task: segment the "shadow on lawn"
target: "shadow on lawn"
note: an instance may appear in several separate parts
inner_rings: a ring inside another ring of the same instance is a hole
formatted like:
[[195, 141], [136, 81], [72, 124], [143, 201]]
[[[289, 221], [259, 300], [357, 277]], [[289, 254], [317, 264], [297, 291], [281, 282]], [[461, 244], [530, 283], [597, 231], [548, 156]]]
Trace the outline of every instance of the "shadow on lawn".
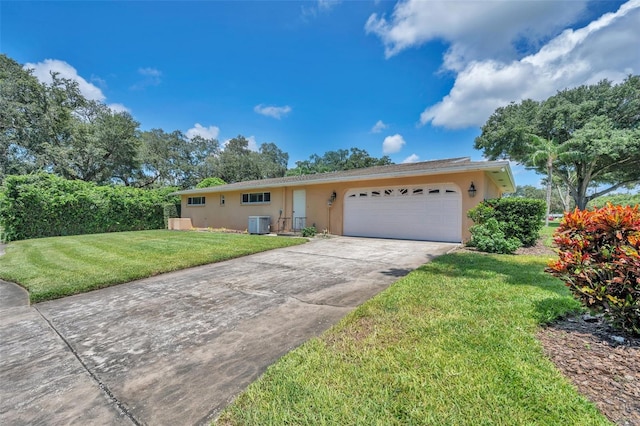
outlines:
[[548, 297], [534, 302], [534, 308], [541, 323], [550, 322], [568, 313], [580, 310], [580, 304], [572, 297], [570, 292], [560, 280], [544, 272], [546, 257], [525, 257], [468, 252], [464, 253], [459, 252], [440, 257], [429, 265], [422, 266], [419, 270], [425, 268], [437, 268], [439, 273], [452, 278], [487, 280], [501, 278], [509, 285], [535, 287], [551, 293]]

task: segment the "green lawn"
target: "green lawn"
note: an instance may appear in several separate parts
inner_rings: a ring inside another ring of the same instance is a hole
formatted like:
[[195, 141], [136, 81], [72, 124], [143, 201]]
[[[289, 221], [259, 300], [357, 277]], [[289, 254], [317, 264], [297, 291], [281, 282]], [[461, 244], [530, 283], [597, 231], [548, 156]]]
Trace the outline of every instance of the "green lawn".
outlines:
[[443, 256], [411, 273], [357, 309], [321, 337], [309, 341], [282, 358], [221, 414], [218, 423], [226, 425], [264, 424], [327, 425], [341, 424], [358, 425], [602, 425], [609, 424], [596, 408], [577, 392], [545, 356], [535, 334], [539, 324], [579, 307], [561, 283], [543, 272], [547, 257], [492, 255], [461, 252]]
[[6, 248], [6, 254], [0, 258], [0, 278], [20, 284], [29, 290], [31, 302], [44, 301], [113, 285], [162, 273], [229, 259], [276, 248], [302, 244], [306, 239], [253, 235], [155, 230], [150, 231], [127, 232], [46, 238], [11, 242]]
[[559, 220], [555, 221], [551, 221], [548, 226], [543, 226], [540, 233], [543, 242], [547, 247], [552, 247], [553, 243], [553, 233], [556, 231], [560, 224]]

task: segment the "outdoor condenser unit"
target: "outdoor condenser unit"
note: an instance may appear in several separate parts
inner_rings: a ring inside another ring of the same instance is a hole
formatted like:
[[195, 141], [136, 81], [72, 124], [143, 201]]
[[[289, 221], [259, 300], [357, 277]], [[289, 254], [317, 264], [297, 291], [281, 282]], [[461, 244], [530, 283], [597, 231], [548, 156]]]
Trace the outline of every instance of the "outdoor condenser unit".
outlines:
[[270, 216], [249, 216], [248, 225], [248, 232], [251, 234], [265, 234], [269, 233], [270, 223]]

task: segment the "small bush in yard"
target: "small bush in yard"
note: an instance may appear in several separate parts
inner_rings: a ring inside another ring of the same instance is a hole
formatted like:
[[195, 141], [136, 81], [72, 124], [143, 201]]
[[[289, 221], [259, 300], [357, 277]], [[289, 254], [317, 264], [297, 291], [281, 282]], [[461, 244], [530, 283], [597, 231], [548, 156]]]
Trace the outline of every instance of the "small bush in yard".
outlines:
[[479, 250], [496, 253], [512, 253], [521, 246], [533, 246], [537, 241], [542, 227], [545, 210], [545, 204], [540, 200], [517, 198], [503, 198], [483, 201], [468, 212], [468, 217], [474, 221], [475, 225], [470, 228], [472, 237], [468, 245], [477, 247]]
[[596, 210], [575, 211], [565, 215], [554, 236], [554, 242], [559, 250], [559, 259], [549, 263], [547, 271], [563, 280], [575, 296], [585, 305], [594, 310], [602, 312], [610, 319], [613, 325], [640, 336], [640, 213], [637, 205], [634, 208], [608, 205]]
[[309, 226], [311, 227], [306, 227], [302, 229], [301, 233], [303, 237], [313, 237], [317, 234], [317, 230], [315, 226]]
[[512, 237], [507, 238], [502, 230], [498, 221], [494, 218], [490, 218], [481, 224], [472, 226], [470, 230], [473, 236], [467, 245], [475, 247], [484, 252], [494, 253], [511, 254], [521, 246], [520, 240]]
[[523, 246], [528, 247], [535, 245], [539, 237], [540, 230], [542, 229], [546, 206], [544, 201], [535, 199], [517, 198], [501, 198], [484, 201], [488, 206], [494, 208], [494, 217], [503, 224], [502, 228], [507, 238], [516, 238], [521, 242]]

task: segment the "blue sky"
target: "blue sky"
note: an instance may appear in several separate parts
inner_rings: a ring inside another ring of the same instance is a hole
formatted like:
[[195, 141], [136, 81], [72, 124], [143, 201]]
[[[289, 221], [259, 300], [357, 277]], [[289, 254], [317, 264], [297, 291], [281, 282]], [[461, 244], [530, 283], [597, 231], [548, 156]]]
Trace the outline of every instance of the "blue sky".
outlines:
[[[526, 98], [544, 99], [563, 88], [593, 83], [605, 77], [617, 83], [629, 74], [640, 74], [640, 0], [624, 2], [552, 1], [299, 1], [222, 2], [218, 1], [175, 2], [167, 1], [109, 2], [77, 1], [55, 2], [0, 1], [0, 51], [30, 68], [44, 81], [51, 69], [78, 81], [85, 96], [102, 101], [117, 110], [128, 110], [145, 130], [156, 128], [218, 138], [221, 143], [241, 133], [257, 146], [271, 141], [290, 154], [290, 167], [316, 153], [358, 146], [376, 157], [388, 154], [395, 163], [464, 156], [481, 161], [482, 153], [473, 149], [473, 141], [486, 119], [499, 106]], [[539, 184], [540, 177], [513, 164], [517, 184]]]

